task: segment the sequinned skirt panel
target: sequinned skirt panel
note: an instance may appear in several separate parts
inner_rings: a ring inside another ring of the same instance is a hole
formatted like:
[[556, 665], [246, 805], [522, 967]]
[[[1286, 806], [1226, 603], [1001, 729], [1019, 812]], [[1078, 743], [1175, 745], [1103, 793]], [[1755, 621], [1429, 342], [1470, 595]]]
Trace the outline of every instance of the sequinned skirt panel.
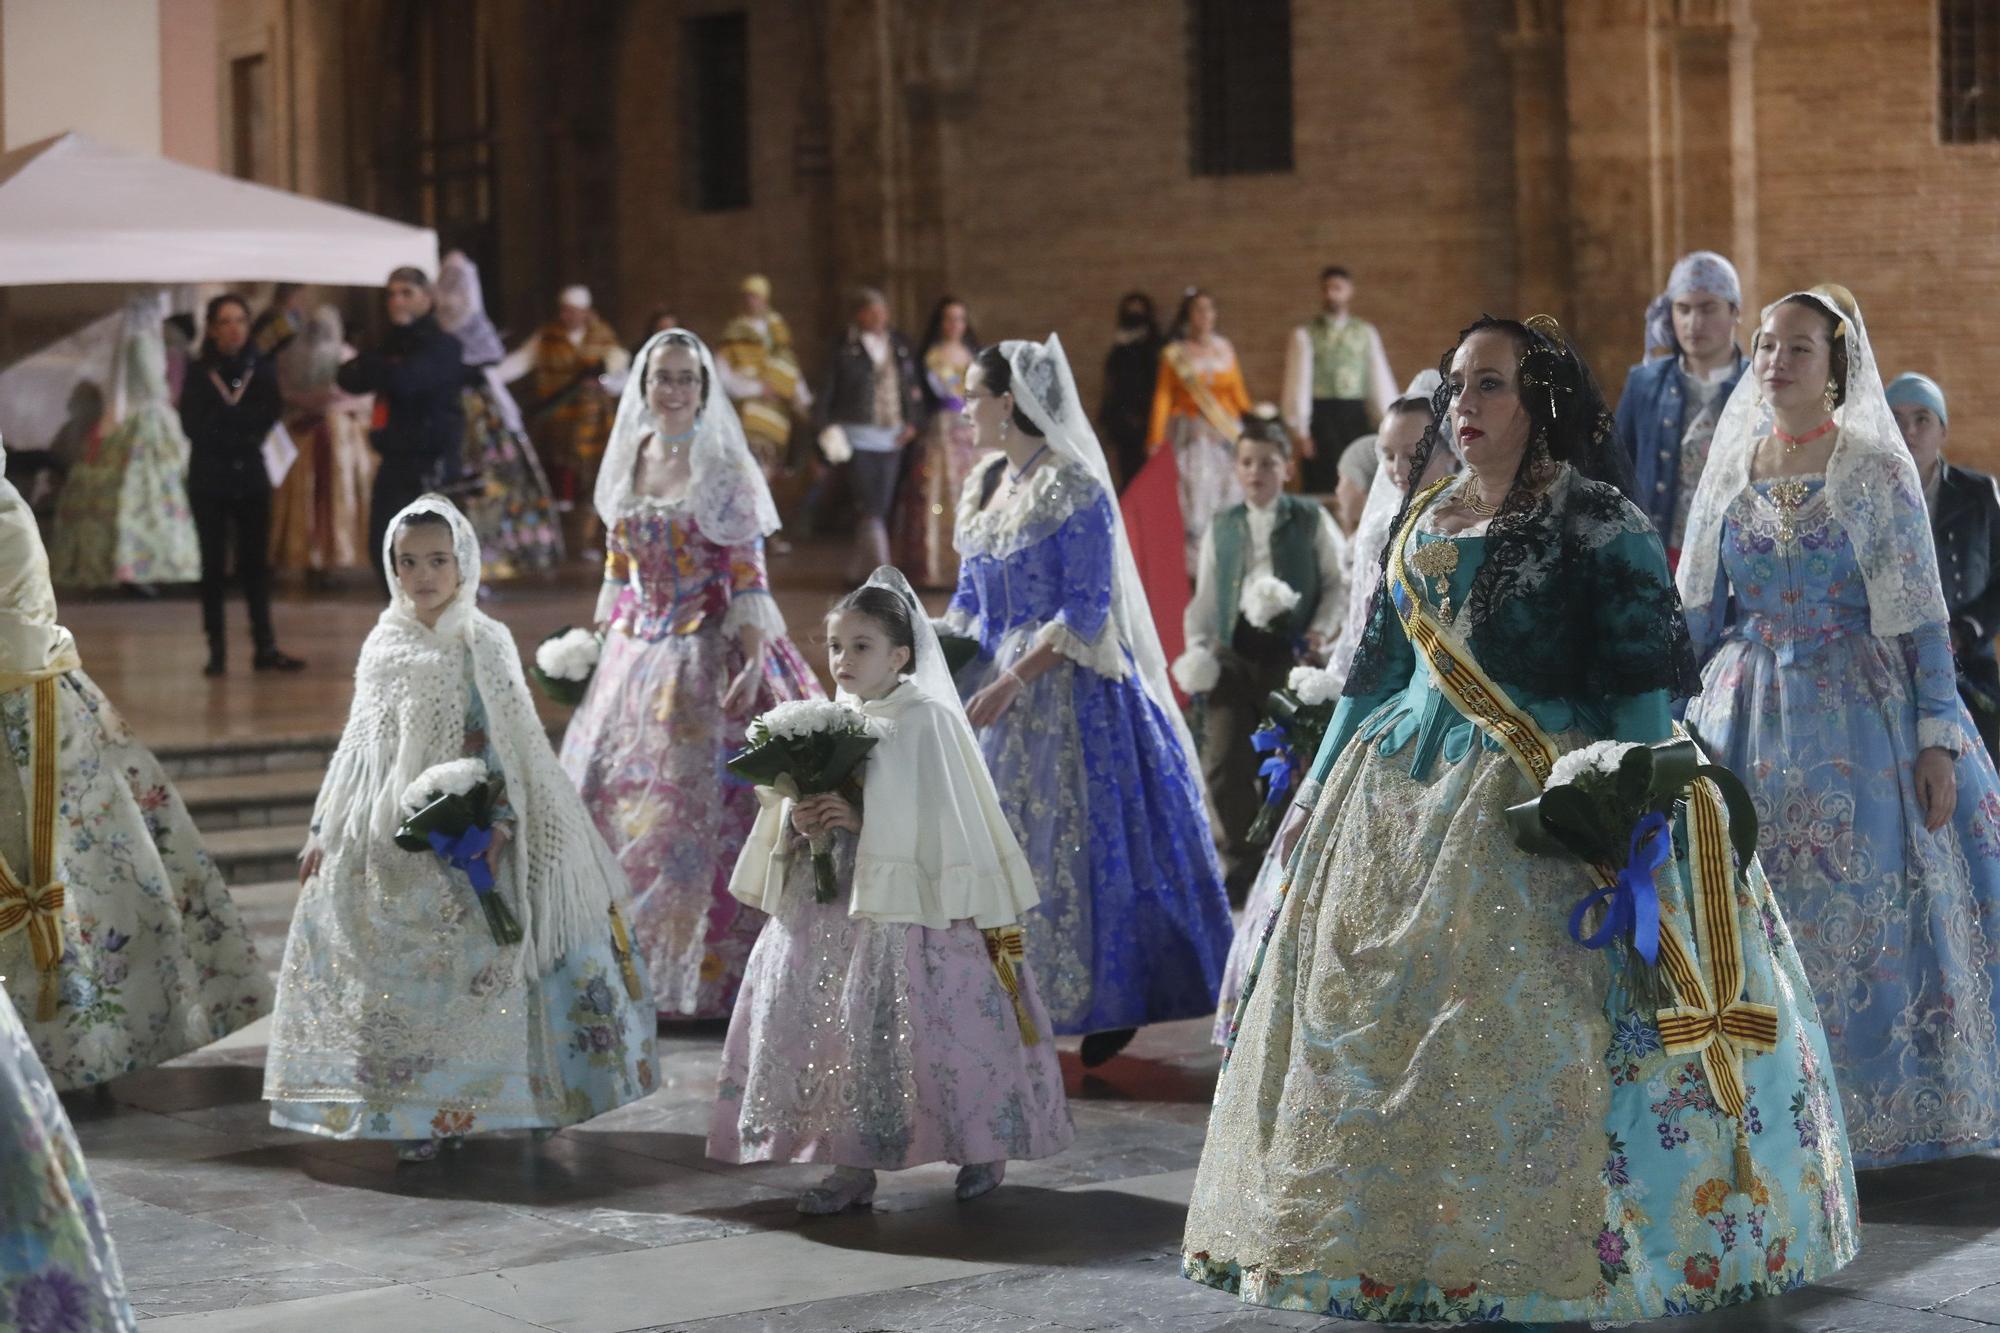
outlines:
[[[2000, 1145], [2000, 785], [1988, 754], [1977, 744], [1956, 762], [1957, 804], [1953, 819], [1935, 835], [1926, 831], [1911, 772], [1919, 747], [1909, 672], [1900, 654], [1873, 637], [1835, 641], [1798, 664], [1783, 667], [1762, 643], [1725, 643], [1704, 671], [1704, 692], [1689, 707], [1688, 720], [1714, 755], [1744, 778], [1760, 818], [1760, 856], [1792, 926], [1829, 1033], [1856, 1164], [1879, 1167], [1968, 1153]], [[1967, 738], [1976, 735], [1967, 716], [1960, 723]]]
[[1233, 1031], [1236, 1012], [1246, 981], [1279, 902], [1284, 881], [1284, 863], [1277, 853], [1278, 841], [1274, 838], [1251, 888], [1231, 943], [1219, 992], [1217, 1011], [1212, 1033], [1212, 1044], [1226, 1046]]
[[[1533, 794], [1509, 757], [1480, 748], [1416, 781], [1407, 760], [1352, 743], [1333, 771], [1250, 977], [1218, 1092], [1190, 1210], [1183, 1264], [1187, 1276], [1264, 1305], [1381, 1322], [1622, 1320], [1688, 1313], [1788, 1290], [1842, 1266], [1856, 1251], [1853, 1181], [1816, 1016], [1788, 935], [1759, 877], [1738, 898], [1750, 997], [1779, 1009], [1779, 1047], [1746, 1063], [1755, 1187], [1748, 1196], [1734, 1190], [1735, 1122], [1716, 1107], [1697, 1057], [1668, 1056], [1602, 955], [1580, 949], [1564, 933], [1569, 906], [1590, 887], [1579, 864], [1519, 852], [1505, 831], [1504, 808]], [[1664, 912], [1686, 928], [1690, 908], [1670, 869], [1661, 879]]]
[[[0, 939], [0, 974], [53, 1084], [66, 1092], [165, 1062], [235, 1032], [271, 1010], [272, 987], [220, 874], [204, 849], [192, 818], [157, 761], [81, 669], [66, 673], [58, 682], [58, 842], [56, 876], [66, 885], [59, 1006], [52, 1022], [35, 1021], [39, 982], [25, 930]], [[18, 782], [19, 799], [0, 802], [23, 811], [31, 784], [32, 689], [0, 692], [0, 758], [12, 771], [0, 776], [0, 791]], [[26, 845], [9, 849], [9, 862], [25, 868]]]
[[[523, 980], [514, 947], [495, 945], [467, 878], [429, 854], [406, 852], [385, 841], [382, 848], [334, 847], [300, 897], [281, 970], [264, 1091], [275, 1125], [339, 1139], [410, 1139], [571, 1125], [645, 1096], [656, 1086], [653, 1011], [628, 994], [608, 923], [601, 939], [568, 955], [544, 976]], [[503, 873], [496, 889], [519, 909], [511, 877]]]
[[136, 1327], [113, 1244], [69, 1122], [54, 1088], [43, 1070], [26, 1031], [5, 995], [0, 993], [0, 1328], [60, 1330], [64, 1333], [114, 1333]]
[[767, 642], [764, 684], [752, 709], [744, 717], [725, 717], [720, 702], [743, 659], [735, 642], [712, 625], [651, 642], [619, 631], [608, 635], [597, 671], [562, 740], [561, 762], [628, 877], [636, 949], [649, 968], [660, 1013], [693, 1018], [727, 1017], [764, 917], [727, 893], [728, 879], [758, 811], [754, 788], [728, 772], [725, 760], [742, 749], [749, 719], [785, 700], [823, 697], [820, 685], [788, 638]]
[[[1212, 1014], [1233, 928], [1197, 778], [1165, 718], [1132, 677], [1113, 681], [1061, 657], [1055, 667], [1034, 679], [997, 722], [980, 733], [981, 746], [1014, 832], [1035, 871], [1042, 902], [1023, 921], [1028, 951], [1059, 1033], [1087, 1033]], [[1003, 639], [995, 662], [1009, 665], [1033, 646], [1034, 626], [1023, 626]], [[968, 693], [992, 677], [969, 667], [960, 682]]]
[[709, 1156], [732, 1162], [791, 1160], [895, 1170], [934, 1161], [965, 1163], [1044, 1157], [1066, 1149], [1073, 1136], [1058, 1057], [1031, 965], [1019, 970], [1019, 989], [1039, 1040], [1025, 1044], [1015, 1010], [997, 977], [981, 932], [965, 921], [943, 931], [849, 917], [845, 886], [851, 883], [853, 842], [841, 833], [835, 855], [844, 892], [832, 903], [815, 902], [811, 857], [795, 841], [782, 905], [757, 942], [729, 1028], [708, 1147]]

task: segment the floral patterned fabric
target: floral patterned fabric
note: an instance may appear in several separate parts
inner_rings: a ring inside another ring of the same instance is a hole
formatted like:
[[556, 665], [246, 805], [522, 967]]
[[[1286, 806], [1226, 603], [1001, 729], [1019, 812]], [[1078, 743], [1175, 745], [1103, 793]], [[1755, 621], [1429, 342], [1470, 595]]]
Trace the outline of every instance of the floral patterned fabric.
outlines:
[[549, 486], [526, 436], [508, 427], [490, 387], [468, 388], [462, 396], [466, 426], [464, 460], [468, 472], [480, 475], [479, 487], [464, 500], [464, 509], [479, 535], [484, 579], [502, 579], [551, 570], [562, 561], [562, 536]]
[[[724, 761], [744, 748], [749, 719], [786, 700], [824, 697], [824, 692], [784, 630], [768, 588], [761, 541], [726, 549], [703, 538], [684, 505], [647, 504], [617, 521], [608, 537], [608, 630], [600, 663], [563, 739], [561, 761], [629, 880], [637, 951], [650, 971], [660, 1013], [696, 1019], [728, 1016], [764, 915], [728, 895], [728, 878], [757, 813], [754, 788], [728, 772]], [[731, 628], [732, 617], [766, 629], [764, 680], [752, 707], [741, 717], [725, 716], [720, 702], [745, 658]]]
[[0, 1327], [22, 1333], [111, 1333], [136, 1328], [114, 1248], [67, 1117], [6, 994], [0, 992]]
[[[52, 1083], [69, 1091], [153, 1066], [220, 1039], [270, 1011], [272, 988], [222, 879], [202, 845], [191, 817], [155, 759], [82, 669], [58, 678], [58, 832], [56, 874], [66, 886], [60, 1001], [53, 1021], [34, 1021], [39, 982], [25, 931], [0, 939], [0, 972]], [[0, 773], [0, 791], [32, 792], [33, 688], [0, 692], [0, 735], [11, 772]]]
[[[1723, 596], [1692, 619], [1698, 642], [1717, 647], [1704, 672], [1704, 693], [1688, 707], [1688, 725], [1752, 790], [1760, 822], [1760, 854], [1794, 930], [1827, 1025], [1856, 1164], [1875, 1167], [1962, 1154], [2000, 1145], [2000, 779], [1958, 695], [1947, 633], [1941, 622], [1891, 641], [1872, 635], [1867, 592], [1853, 550], [1816, 477], [1758, 482], [1742, 492], [1723, 523], [1721, 565], [1734, 597], [1734, 623], [1722, 624]], [[1934, 834], [1926, 831], [1911, 772], [1918, 751], [1930, 744], [1956, 749], [1957, 805], [1951, 821]], [[1921, 525], [1906, 538], [1929, 543]]]
[[931, 402], [936, 404], [913, 447], [908, 469], [900, 489], [894, 520], [894, 562], [918, 588], [953, 589], [957, 579], [958, 557], [951, 541], [959, 497], [980, 452], [972, 425], [962, 416], [965, 377], [970, 363], [955, 364], [947, 345], [931, 347], [923, 366]]
[[[273, 1125], [337, 1139], [413, 1140], [509, 1130], [552, 1128], [577, 1123], [649, 1094], [657, 1084], [653, 1012], [640, 975], [626, 973], [611, 919], [595, 946], [572, 951], [541, 976], [523, 976], [517, 947], [496, 945], [466, 875], [426, 852], [369, 857], [367, 848], [332, 840], [296, 908], [283, 962], [265, 1081]], [[465, 754], [484, 758], [490, 773], [506, 778], [488, 741], [485, 710], [468, 670]], [[510, 865], [497, 874], [495, 889], [518, 911], [521, 905]]]
[[998, 455], [975, 470], [961, 500], [956, 539], [962, 562], [959, 585], [946, 617], [950, 631], [979, 640], [979, 655], [959, 676], [966, 698], [1043, 642], [1055, 643], [1065, 657], [1025, 687], [1000, 719], [981, 733], [981, 746], [1018, 841], [1035, 870], [1043, 901], [1023, 921], [1029, 955], [1059, 1033], [1084, 1033], [1211, 1014], [1232, 930], [1199, 782], [1166, 714], [1148, 698], [1110, 620], [1113, 520], [1109, 499], [1080, 465], [1047, 462], [1031, 473], [1025, 491], [980, 510], [986, 472], [1007, 462]]
[[143, 403], [99, 440], [94, 436], [84, 455], [70, 469], [60, 494], [49, 553], [52, 582], [64, 587], [105, 588], [123, 584], [193, 583], [200, 578], [200, 556], [184, 479], [189, 447], [171, 403]]
[[1041, 1040], [1025, 1045], [1012, 1002], [999, 982], [982, 933], [965, 920], [944, 931], [849, 916], [855, 835], [836, 833], [834, 857], [842, 893], [833, 903], [815, 902], [812, 862], [802, 839], [794, 837], [782, 902], [755, 945], [726, 1040], [707, 1153], [723, 1161], [810, 1161], [879, 1169], [900, 1169], [934, 1161], [972, 1163], [1045, 1157], [1067, 1148], [1073, 1136], [1055, 1044], [1030, 966], [1017, 969], [1019, 990]]
[[323, 572], [368, 566], [368, 499], [376, 464], [362, 417], [339, 405], [288, 414], [285, 427], [300, 452], [272, 497], [270, 557], [273, 570]]
[[[1504, 832], [1506, 808], [1535, 794], [1513, 758], [1484, 742], [1416, 659], [1403, 685], [1370, 699], [1345, 699], [1327, 738], [1335, 759], [1239, 1008], [1189, 1212], [1183, 1272], [1252, 1303], [1383, 1323], [1623, 1321], [1693, 1313], [1783, 1292], [1839, 1269], [1858, 1248], [1854, 1185], [1823, 1032], [1783, 917], [1755, 863], [1734, 896], [1749, 999], [1777, 1009], [1776, 1049], [1744, 1059], [1748, 1174], [1738, 1174], [1737, 1121], [1718, 1108], [1698, 1055], [1670, 1055], [1618, 965], [1567, 937], [1567, 911], [1594, 883], [1579, 862], [1522, 852]], [[1664, 690], [1606, 708], [1513, 695], [1565, 752], [1598, 739], [1663, 740], [1671, 720]], [[1663, 916], [1692, 940], [1693, 899], [1680, 863], [1659, 875]], [[1665, 580], [1664, 552], [1644, 528], [1604, 558], [1641, 558]], [[1461, 604], [1484, 549], [1467, 538], [1449, 594]]]

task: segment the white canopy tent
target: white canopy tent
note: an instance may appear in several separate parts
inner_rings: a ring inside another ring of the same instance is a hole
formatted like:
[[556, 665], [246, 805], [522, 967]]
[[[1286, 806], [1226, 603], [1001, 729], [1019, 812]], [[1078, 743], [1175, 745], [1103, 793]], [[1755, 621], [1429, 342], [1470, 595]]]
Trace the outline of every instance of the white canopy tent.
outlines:
[[222, 281], [285, 281], [339, 285], [380, 285], [393, 268], [406, 265], [438, 272], [436, 232], [159, 158], [106, 145], [72, 131], [0, 155], [0, 286], [91, 283], [177, 284]]

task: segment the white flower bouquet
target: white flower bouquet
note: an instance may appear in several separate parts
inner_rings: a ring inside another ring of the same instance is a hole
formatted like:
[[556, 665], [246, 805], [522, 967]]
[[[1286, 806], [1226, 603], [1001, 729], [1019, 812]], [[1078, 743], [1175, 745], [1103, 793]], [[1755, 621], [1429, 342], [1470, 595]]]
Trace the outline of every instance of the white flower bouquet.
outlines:
[[602, 643], [600, 636], [591, 629], [566, 626], [541, 640], [535, 651], [534, 661], [529, 673], [543, 693], [553, 701], [568, 707], [574, 707], [581, 702], [601, 657]]
[[1266, 574], [1249, 580], [1243, 586], [1239, 603], [1242, 616], [1252, 627], [1261, 631], [1277, 632], [1279, 622], [1289, 615], [1301, 602], [1301, 593], [1276, 575]]
[[[851, 789], [851, 800], [859, 801], [859, 767], [880, 739], [859, 710], [833, 700], [804, 700], [781, 703], [751, 722], [746, 737], [749, 747], [726, 762], [734, 774], [761, 787], [769, 787], [792, 799]], [[815, 878], [815, 901], [830, 902], [837, 896], [830, 835], [816, 835], [811, 841]]]

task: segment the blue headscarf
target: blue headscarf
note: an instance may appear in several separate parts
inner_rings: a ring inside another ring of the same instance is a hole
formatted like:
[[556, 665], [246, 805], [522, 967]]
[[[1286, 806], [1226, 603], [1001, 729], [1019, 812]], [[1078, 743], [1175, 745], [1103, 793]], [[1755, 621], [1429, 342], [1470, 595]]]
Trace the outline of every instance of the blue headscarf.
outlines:
[[1891, 407], [1908, 406], [1921, 406], [1931, 411], [1942, 425], [1949, 426], [1945, 397], [1941, 388], [1932, 378], [1919, 373], [1907, 372], [1900, 375], [1887, 386], [1886, 397]]

